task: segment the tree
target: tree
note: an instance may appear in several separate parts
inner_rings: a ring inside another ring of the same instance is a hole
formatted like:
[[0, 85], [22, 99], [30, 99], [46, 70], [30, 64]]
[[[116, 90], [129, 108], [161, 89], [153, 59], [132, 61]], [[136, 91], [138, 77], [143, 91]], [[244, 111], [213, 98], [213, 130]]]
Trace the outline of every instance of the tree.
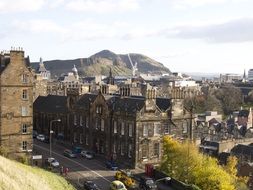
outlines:
[[[199, 153], [195, 145], [189, 141], [181, 143], [166, 135], [163, 140], [163, 148], [164, 152], [162, 161], [160, 169], [168, 175], [178, 180], [188, 183], [196, 185], [202, 189], [207, 190], [235, 190], [237, 185], [240, 180], [237, 176], [236, 168], [237, 160], [233, 158], [228, 162], [227, 166], [223, 167], [219, 165], [216, 159]], [[242, 183], [244, 183], [242, 179]]]

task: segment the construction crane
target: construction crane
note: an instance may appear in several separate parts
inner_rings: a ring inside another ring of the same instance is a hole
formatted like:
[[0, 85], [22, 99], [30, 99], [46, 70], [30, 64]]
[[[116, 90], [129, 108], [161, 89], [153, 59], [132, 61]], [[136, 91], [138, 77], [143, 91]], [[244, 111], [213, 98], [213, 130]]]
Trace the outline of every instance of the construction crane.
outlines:
[[129, 53], [128, 56], [128, 57], [131, 64], [132, 70], [132, 72], [133, 78], [136, 74], [137, 69], [138, 70], [137, 66], [137, 62], [134, 63], [136, 64], [133, 64]]

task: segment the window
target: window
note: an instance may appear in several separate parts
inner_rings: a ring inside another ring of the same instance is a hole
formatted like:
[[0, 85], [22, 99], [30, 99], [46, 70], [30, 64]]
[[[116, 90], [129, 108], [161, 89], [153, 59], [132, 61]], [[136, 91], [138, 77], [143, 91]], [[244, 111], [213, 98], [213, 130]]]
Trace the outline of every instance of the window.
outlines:
[[143, 136], [148, 136], [148, 125], [147, 124], [143, 124]]
[[117, 131], [117, 121], [114, 121], [114, 132], [116, 135]]
[[99, 130], [100, 128], [101, 122], [100, 118], [96, 118], [95, 122], [95, 126], [96, 130]]
[[159, 156], [159, 143], [154, 143], [154, 151], [153, 149], [154, 153], [154, 156]]
[[74, 115], [74, 125], [77, 125], [77, 117], [78, 116]]
[[113, 147], [113, 153], [116, 153], [116, 144], [114, 142]]
[[125, 143], [121, 142], [121, 155], [124, 155], [124, 144]]
[[133, 126], [130, 122], [129, 127], [129, 137], [132, 137], [133, 133]]
[[154, 136], [158, 136], [160, 133], [160, 124], [158, 123], [154, 123]]
[[88, 145], [89, 143], [89, 139], [87, 134], [85, 137], [85, 144]]
[[146, 145], [142, 145], [142, 158], [147, 158], [148, 154], [148, 146]]
[[125, 125], [125, 123], [123, 121], [121, 124], [121, 135], [124, 135]]
[[22, 124], [22, 133], [27, 133], [27, 124]]
[[104, 131], [104, 119], [101, 119], [101, 131]]
[[83, 144], [83, 136], [84, 135], [80, 134], [80, 144]]
[[27, 89], [23, 89], [22, 95], [22, 99], [25, 100], [29, 99], [28, 98], [28, 90]]
[[80, 116], [80, 121], [79, 119], [80, 126], [83, 126], [83, 119], [81, 115]]
[[21, 108], [21, 115], [24, 116], [28, 116], [28, 111], [27, 107], [23, 106]]
[[24, 74], [22, 75], [22, 79], [21, 79], [23, 83], [27, 83], [28, 81], [28, 75]]
[[128, 157], [131, 158], [132, 156], [132, 144], [129, 144], [128, 147]]
[[73, 138], [74, 142], [77, 142], [77, 137], [76, 139], [77, 135], [76, 137], [76, 132], [74, 132], [74, 140]]
[[22, 144], [22, 149], [23, 151], [27, 150], [27, 141], [23, 141]]
[[102, 106], [96, 106], [96, 113], [101, 114], [102, 114]]
[[185, 122], [183, 122], [182, 126], [183, 130], [182, 128], [183, 132], [182, 130], [183, 134], [186, 134], [188, 132], [188, 128], [186, 120]]
[[165, 134], [169, 134], [169, 126], [170, 125], [166, 124], [164, 126], [164, 132]]
[[88, 129], [89, 126], [89, 117], [86, 117], [86, 124], [85, 124]]

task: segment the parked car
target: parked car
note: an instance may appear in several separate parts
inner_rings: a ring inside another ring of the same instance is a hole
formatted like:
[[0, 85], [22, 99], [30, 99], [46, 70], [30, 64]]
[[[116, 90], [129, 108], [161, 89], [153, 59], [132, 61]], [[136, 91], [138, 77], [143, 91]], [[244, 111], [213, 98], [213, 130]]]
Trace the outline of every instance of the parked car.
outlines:
[[38, 134], [39, 133], [35, 130], [33, 130], [32, 134], [34, 139], [35, 138], [36, 138]]
[[111, 182], [110, 186], [110, 190], [127, 190], [127, 189], [123, 183], [120, 181], [116, 180], [112, 182]]
[[83, 156], [85, 158], [89, 159], [93, 159], [95, 155], [94, 152], [90, 151], [81, 151], [81, 156]]
[[99, 190], [98, 186], [93, 182], [91, 181], [84, 181], [84, 182], [83, 186], [85, 190]]
[[67, 149], [65, 151], [64, 149], [63, 155], [70, 158], [76, 158], [77, 157], [76, 154], [74, 154], [71, 150]]
[[144, 176], [141, 176], [140, 178], [139, 187], [140, 189], [149, 190], [157, 190], [157, 186], [152, 178]]
[[44, 138], [43, 142], [48, 143], [50, 143], [50, 140], [48, 136], [45, 136], [45, 140]]
[[50, 166], [51, 165], [53, 167], [59, 167], [59, 163], [55, 158], [51, 157], [46, 159], [46, 163]]
[[106, 163], [105, 163], [107, 168], [113, 170], [117, 170], [118, 169], [118, 165], [113, 161], [106, 161]]
[[45, 140], [45, 136], [42, 134], [38, 134], [36, 138], [38, 139], [36, 140], [43, 141]]
[[72, 150], [73, 153], [76, 154], [80, 154], [82, 150], [82, 148], [77, 146], [75, 146]]

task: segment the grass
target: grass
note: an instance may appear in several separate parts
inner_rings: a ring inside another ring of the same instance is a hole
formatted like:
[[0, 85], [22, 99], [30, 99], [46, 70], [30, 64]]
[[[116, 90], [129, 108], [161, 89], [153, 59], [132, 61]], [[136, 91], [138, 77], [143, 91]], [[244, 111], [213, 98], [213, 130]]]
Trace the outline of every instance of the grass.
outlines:
[[22, 164], [18, 162], [7, 159], [1, 156], [0, 157], [0, 190], [74, 190], [75, 188], [70, 184], [62, 177], [55, 174], [36, 167], [32, 167], [27, 165]]

